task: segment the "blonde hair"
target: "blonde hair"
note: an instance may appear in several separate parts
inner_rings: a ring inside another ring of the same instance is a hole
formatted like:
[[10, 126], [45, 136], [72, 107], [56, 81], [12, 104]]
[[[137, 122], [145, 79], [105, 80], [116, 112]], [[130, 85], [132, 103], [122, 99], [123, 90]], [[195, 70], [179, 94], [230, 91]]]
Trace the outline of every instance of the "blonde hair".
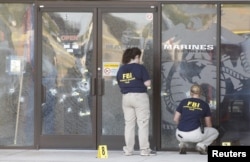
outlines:
[[197, 84], [195, 84], [191, 86], [190, 90], [191, 94], [195, 94], [200, 96], [202, 92], [202, 91], [201, 87]]

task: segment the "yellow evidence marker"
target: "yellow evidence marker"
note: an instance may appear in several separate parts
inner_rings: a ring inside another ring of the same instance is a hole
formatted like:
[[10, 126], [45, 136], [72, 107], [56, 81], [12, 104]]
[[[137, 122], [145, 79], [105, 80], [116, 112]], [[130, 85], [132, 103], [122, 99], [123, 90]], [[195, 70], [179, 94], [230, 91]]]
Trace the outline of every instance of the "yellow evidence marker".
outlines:
[[107, 145], [99, 145], [98, 147], [98, 151], [97, 158], [108, 158]]

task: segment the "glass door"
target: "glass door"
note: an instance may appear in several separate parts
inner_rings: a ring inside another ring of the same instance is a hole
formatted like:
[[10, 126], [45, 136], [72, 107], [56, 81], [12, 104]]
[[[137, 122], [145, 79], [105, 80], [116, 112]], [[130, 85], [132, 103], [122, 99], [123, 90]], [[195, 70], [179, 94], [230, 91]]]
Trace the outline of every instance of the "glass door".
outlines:
[[[124, 144], [124, 120], [121, 105], [121, 94], [115, 79], [116, 73], [120, 65], [123, 50], [129, 47], [138, 47], [143, 51], [142, 62], [149, 71], [152, 78], [153, 70], [154, 36], [153, 31], [156, 11], [154, 6], [142, 7], [133, 9], [126, 7], [122, 9], [118, 6], [110, 9], [105, 7], [91, 9], [90, 6], [87, 10], [77, 7], [66, 8], [58, 7], [40, 7], [38, 16], [39, 46], [39, 54], [38, 59], [42, 68], [39, 81], [41, 86], [38, 98], [41, 98], [40, 122], [39, 139], [39, 147], [44, 148], [84, 148], [95, 149], [100, 145], [108, 145], [108, 149], [121, 149]], [[152, 119], [151, 121], [150, 133], [152, 137]], [[153, 88], [149, 93], [152, 100]]]
[[42, 70], [41, 73], [41, 108], [40, 115], [41, 119], [40, 140], [39, 142], [41, 147], [86, 148], [96, 148], [95, 114], [93, 108], [95, 105], [95, 91], [92, 83], [96, 81], [93, 76], [95, 72], [94, 73], [93, 48], [93, 12], [81, 10], [82, 11], [74, 11], [63, 8], [55, 8], [51, 9], [45, 8], [41, 8], [41, 12], [39, 13], [41, 26], [39, 39], [41, 40], [40, 56]]
[[[98, 102], [101, 108], [102, 113], [98, 113], [100, 119], [99, 124], [101, 128], [98, 134], [99, 144], [106, 144], [113, 149], [121, 149], [124, 144], [124, 119], [122, 109], [122, 96], [116, 81], [116, 74], [121, 62], [123, 52], [126, 48], [133, 47], [139, 47], [142, 51], [142, 61], [148, 70], [152, 78], [153, 70], [154, 36], [153, 32], [154, 28], [154, 17], [155, 7], [147, 8], [131, 10], [132, 9], [103, 9], [98, 13], [100, 18], [98, 29], [99, 32], [101, 32], [99, 40], [100, 47], [98, 53], [100, 53], [98, 61], [98, 74], [102, 79], [101, 83], [103, 87], [97, 95], [101, 97]], [[153, 88], [149, 91], [150, 99], [152, 99]], [[152, 138], [152, 124], [150, 132]], [[152, 123], [152, 117], [151, 119], [151, 125]]]

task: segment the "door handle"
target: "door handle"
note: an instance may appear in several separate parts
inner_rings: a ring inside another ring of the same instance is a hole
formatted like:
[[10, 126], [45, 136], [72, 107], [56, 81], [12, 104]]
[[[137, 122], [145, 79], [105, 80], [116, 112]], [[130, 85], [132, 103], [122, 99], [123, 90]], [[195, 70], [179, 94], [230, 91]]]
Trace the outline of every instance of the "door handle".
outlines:
[[94, 96], [97, 94], [99, 95], [97, 96], [102, 96], [104, 93], [104, 80], [103, 78], [101, 79], [96, 80], [98, 79], [94, 78], [92, 78], [94, 79], [91, 79], [91, 95]]
[[91, 81], [91, 95], [94, 96], [96, 95], [96, 78], [92, 78]]
[[98, 86], [97, 84], [98, 88], [98, 96], [102, 96], [104, 93], [104, 79], [103, 78], [98, 80]]

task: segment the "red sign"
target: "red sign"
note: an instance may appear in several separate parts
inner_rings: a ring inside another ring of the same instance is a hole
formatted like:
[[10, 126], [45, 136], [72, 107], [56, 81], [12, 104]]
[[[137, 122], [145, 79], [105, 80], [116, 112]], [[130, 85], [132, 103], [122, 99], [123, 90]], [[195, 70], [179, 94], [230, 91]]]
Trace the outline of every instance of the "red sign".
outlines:
[[77, 41], [78, 39], [77, 35], [62, 35], [61, 38], [62, 41]]

